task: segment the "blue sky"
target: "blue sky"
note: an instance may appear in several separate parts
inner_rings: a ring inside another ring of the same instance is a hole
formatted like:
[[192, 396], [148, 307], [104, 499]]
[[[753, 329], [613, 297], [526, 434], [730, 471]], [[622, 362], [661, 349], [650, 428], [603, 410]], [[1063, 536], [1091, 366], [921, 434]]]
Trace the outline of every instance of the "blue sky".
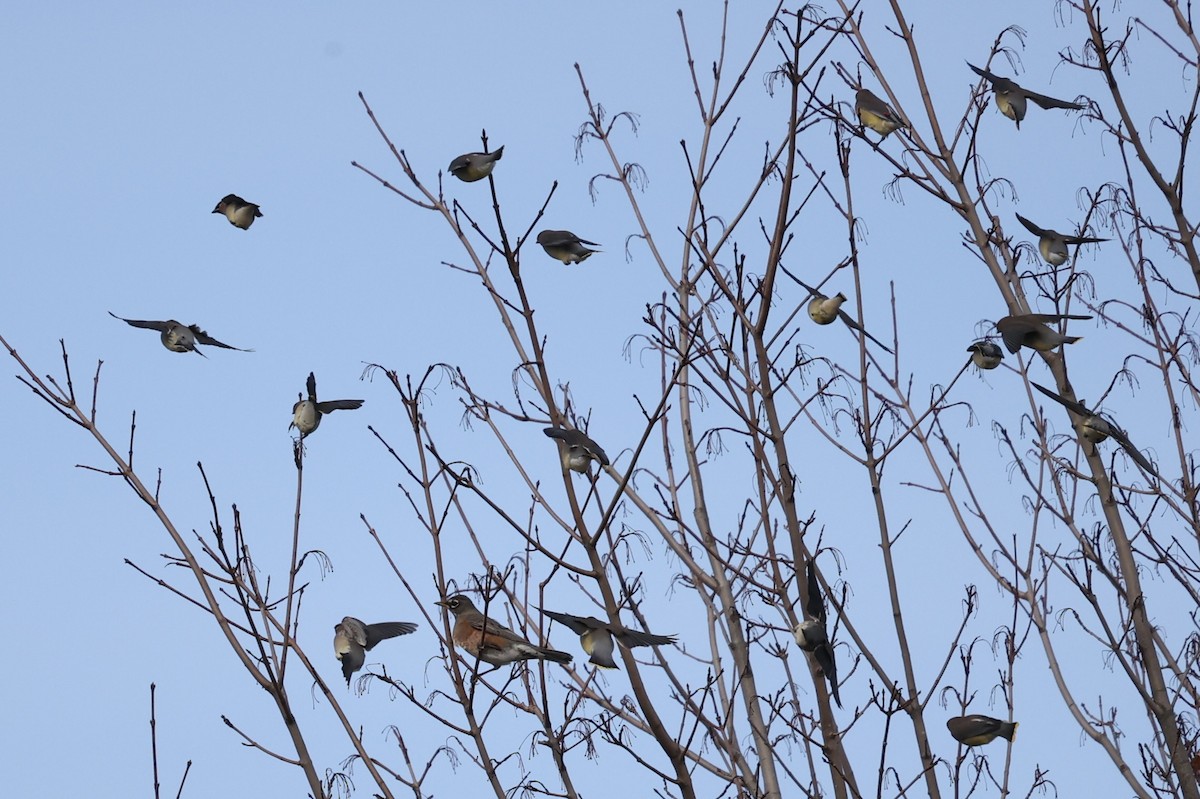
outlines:
[[[679, 139], [696, 142], [695, 111], [674, 6], [628, 2], [597, 5], [535, 3], [513, 12], [492, 4], [305, 4], [288, 8], [242, 4], [77, 6], [29, 3], [10, 7], [0, 37], [5, 123], [0, 131], [5, 290], [0, 293], [0, 332], [40, 372], [59, 373], [59, 338], [68, 345], [77, 391], [89, 391], [96, 361], [102, 359], [100, 420], [111, 441], [127, 449], [129, 413], [137, 411], [136, 461], [146, 478], [162, 470], [164, 504], [181, 529], [207, 531], [208, 508], [196, 463], [203, 462], [224, 513], [237, 502], [261, 567], [278, 573], [288, 554], [295, 485], [288, 426], [291, 405], [314, 370], [322, 398], [365, 398], [364, 409], [329, 416], [311, 440], [305, 487], [305, 539], [329, 553], [335, 569], [311, 588], [302, 640], [341, 682], [326, 640], [340, 616], [421, 621], [422, 629], [371, 654], [405, 679], [436, 688], [433, 633], [384, 565], [358, 519], [363, 513], [412, 558], [411, 577], [428, 575], [427, 548], [395, 487], [401, 476], [365, 426], [402, 438], [403, 410], [382, 380], [360, 381], [367, 362], [419, 375], [430, 362], [461, 364], [476, 385], [505, 396], [512, 366], [490, 302], [472, 279], [440, 264], [463, 259], [444, 223], [387, 192], [350, 164], [354, 159], [394, 181], [403, 179], [356, 97], [363, 91], [388, 133], [430, 183], [455, 155], [479, 148], [480, 130], [506, 149], [495, 175], [512, 231], [524, 231], [555, 180], [560, 184], [541, 227], [566, 228], [604, 247], [582, 267], [564, 268], [530, 246], [522, 263], [552, 354], [611, 457], [633, 443], [640, 428], [633, 393], [653, 397], [657, 368], [629, 339], [664, 286], [643, 251], [625, 241], [637, 229], [618, 187], [604, 183], [593, 201], [587, 180], [608, 164], [596, 147], [576, 158], [573, 139], [586, 112], [573, 64], [580, 63], [593, 96], [611, 112], [637, 112], [639, 134], [622, 136], [622, 159], [646, 166], [648, 222], [679, 259], [678, 226], [689, 201]], [[12, 795], [130, 795], [148, 789], [147, 686], [158, 683], [160, 763], [169, 786], [185, 758], [195, 760], [186, 795], [300, 793], [300, 774], [243, 748], [219, 720], [224, 712], [277, 746], [284, 741], [265, 697], [247, 681], [206, 617], [160, 590], [122, 563], [127, 558], [158, 572], [169, 541], [121, 482], [75, 466], [106, 466], [96, 445], [8, 378], [0, 386], [10, 424], [0, 427], [0, 477], [6, 487], [7, 568], [0, 620], [12, 648], [4, 663], [5, 743]], [[865, 152], [858, 156], [868, 328], [890, 340], [888, 280], [897, 282], [904, 356], [921, 392], [954, 378], [980, 322], [1005, 313], [986, 274], [960, 243], [960, 227], [911, 186], [900, 203], [883, 191], [891, 170]], [[1052, 96], [1101, 95], [1076, 73], [1055, 69], [1056, 53], [1080, 35], [1059, 25], [1046, 3], [968, 3], [914, 18], [937, 106], [951, 119], [965, 109], [974, 80], [963, 61], [982, 64], [998, 31], [1012, 23], [1031, 30], [1019, 80]], [[1118, 176], [1094, 168], [1115, 156], [1071, 114], [1033, 109], [1020, 132], [989, 108], [981, 135], [988, 170], [1012, 179], [1020, 204], [1003, 203], [1010, 235], [1025, 241], [1009, 210], [1064, 231], [1081, 219], [1076, 190]], [[897, 465], [888, 476], [921, 544], [902, 553], [903, 565], [948, 576], [944, 584], [909, 596], [913, 617], [957, 621], [962, 584], [987, 580], [946, 523], [946, 509], [900, 483], [929, 480], [915, 453], [908, 475]], [[1031, 650], [1020, 669], [1038, 677], [1018, 699], [1021, 732], [1016, 774], [1046, 761], [1077, 790], [1110, 782], [1071, 724]], [[862, 475], [829, 467], [800, 474], [804, 490], [845, 553], [857, 603], [870, 603], [879, 570]], [[968, 375], [961, 390], [982, 418], [963, 438], [1019, 526], [1027, 523], [988, 422], [995, 417], [1015, 430], [1028, 409], [1010, 374]], [[752, 69], [734, 112], [744, 120], [726, 169], [717, 177], [737, 199], [757, 170], [764, 141], [780, 136], [779, 106], [762, 83], [770, 57]], [[166, 352], [153, 334], [109, 318], [108, 311], [134, 319], [180, 319], [252, 354], [209, 349], [209, 359]], [[459, 425], [460, 410], [445, 386], [430, 419], [478, 460], [493, 488], [521, 491], [492, 444]], [[824, 274], [845, 247], [844, 224], [818, 212], [803, 221], [805, 274]], [[411, 710], [377, 690], [347, 703], [369, 737]], [[698, 64], [715, 58], [717, 8], [698, 4], [686, 12]], [[244, 232], [209, 211], [230, 191], [261, 205], [264, 216]], [[770, 6], [736, 3], [730, 51], [744, 54]], [[446, 177], [445, 190], [483, 220], [491, 216], [486, 183], [465, 185]], [[904, 51], [880, 30], [876, 54], [905, 92]], [[1089, 322], [1081, 333], [1102, 343], [1070, 353], [1077, 370], [1104, 359], [1104, 330]], [[1004, 598], [985, 586], [982, 637], [1006, 621]], [[1113, 679], [1094, 650], [1081, 655], [1080, 673], [1096, 673], [1095, 693]], [[657, 631], [685, 633], [696, 624], [664, 604]], [[1129, 283], [1086, 250], [1081, 257], [1117, 293]], [[832, 328], [821, 343], [841, 358], [854, 352], [852, 337]], [[513, 439], [530, 451], [553, 452], [535, 425]], [[335, 738], [320, 742], [323, 765], [334, 766], [348, 750]], [[1141, 441], [1166, 435], [1166, 420], [1137, 419]], [[864, 702], [865, 679], [841, 693]], [[557, 479], [557, 462], [548, 456], [543, 480]], [[307, 707], [304, 684], [291, 695]]]

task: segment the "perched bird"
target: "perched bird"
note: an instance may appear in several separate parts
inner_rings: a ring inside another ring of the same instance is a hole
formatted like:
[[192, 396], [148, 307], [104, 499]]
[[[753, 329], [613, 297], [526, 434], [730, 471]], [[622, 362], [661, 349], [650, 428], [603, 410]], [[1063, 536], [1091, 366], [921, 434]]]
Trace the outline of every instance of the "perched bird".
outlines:
[[1013, 742], [1019, 722], [1008, 722], [983, 715], [975, 715], [956, 717], [948, 719], [946, 724], [952, 736], [962, 744], [972, 747], [987, 744], [999, 736]]
[[793, 632], [798, 646], [803, 650], [812, 654], [822, 673], [828, 681], [831, 693], [839, 708], [842, 707], [839, 694], [834, 651], [828, 637], [826, 622], [826, 612], [824, 600], [816, 575], [813, 560], [809, 559], [806, 569], [806, 577], [808, 597], [804, 607], [804, 617], [796, 626]]
[[584, 261], [594, 253], [599, 251], [590, 249], [583, 245], [602, 246], [597, 243], [581, 239], [569, 231], [563, 230], [543, 230], [538, 235], [536, 240], [545, 250], [548, 255], [568, 265]]
[[857, 331], [891, 354], [892, 350], [870, 334], [840, 307], [848, 298], [841, 292], [831, 298], [801, 281], [796, 281], [811, 294], [811, 298], [807, 307], [809, 317], [818, 325], [829, 325], [838, 317], [853, 330]]
[[855, 101], [855, 110], [860, 122], [885, 138], [896, 129], [906, 127], [904, 123], [888, 104], [866, 88], [857, 90]]
[[336, 657], [341, 661], [343, 674], [348, 685], [353, 674], [362, 668], [365, 658], [365, 652], [371, 649], [382, 640], [411, 633], [418, 627], [415, 623], [405, 622], [390, 622], [366, 624], [354, 617], [347, 616], [335, 626], [334, 648]]
[[128, 319], [115, 315], [110, 311], [110, 316], [136, 327], [161, 331], [160, 339], [164, 347], [174, 352], [195, 352], [205, 357], [203, 353], [196, 349], [197, 344], [219, 347], [244, 352], [252, 352], [253, 350], [241, 349], [221, 342], [210, 336], [197, 325], [186, 326], [174, 320], [157, 321]]
[[1063, 344], [1073, 344], [1083, 337], [1067, 336], [1049, 327], [1044, 323], [1068, 320], [1090, 320], [1092, 316], [1053, 314], [1024, 314], [1004, 317], [996, 322], [996, 328], [1000, 333], [1006, 347], [1010, 353], [1017, 353], [1022, 345], [1043, 352], [1054, 349]]
[[572, 429], [562, 429], [549, 427], [544, 429], [544, 434], [560, 442], [560, 454], [563, 468], [572, 470], [579, 473], [586, 474], [590, 472], [590, 461], [595, 460], [603, 466], [608, 466], [610, 462], [603, 449], [592, 439], [580, 431]]
[[1015, 121], [1018, 129], [1026, 114], [1028, 99], [1045, 109], [1059, 108], [1073, 110], [1080, 110], [1084, 108], [1082, 104], [1060, 100], [1033, 92], [1023, 88], [1010, 79], [1001, 77], [968, 63], [972, 70], [990, 82], [996, 97], [996, 105], [1003, 115]]
[[451, 632], [454, 643], [468, 653], [487, 663], [497, 667], [523, 660], [540, 659], [561, 663], [568, 663], [574, 658], [571, 654], [535, 645], [477, 609], [467, 596], [458, 594], [435, 603], [450, 610], [456, 618]]
[[590, 656], [589, 662], [602, 668], [617, 669], [618, 667], [613, 659], [614, 639], [626, 648], [667, 645], [675, 642], [676, 636], [666, 636], [620, 627], [614, 627], [611, 623], [592, 617], [581, 617], [542, 609], [543, 613], [552, 619], [566, 626], [579, 636], [582, 649]]
[[451, 162], [448, 168], [452, 175], [465, 182], [474, 182], [482, 179], [490, 175], [495, 167], [496, 162], [502, 158], [504, 147], [502, 146], [490, 153], [473, 152], [458, 156]]
[[1053, 230], [1041, 228], [1019, 214], [1015, 214], [1020, 223], [1033, 234], [1039, 236], [1039, 251], [1045, 261], [1054, 266], [1062, 265], [1068, 258], [1068, 245], [1076, 245], [1105, 242], [1109, 239], [1066, 235]]
[[300, 431], [302, 439], [317, 429], [320, 423], [322, 415], [341, 409], [351, 410], [360, 408], [366, 402], [360, 399], [327, 401], [317, 402], [315, 375], [310, 371], [307, 381], [308, 400], [301, 398], [293, 407], [293, 421], [289, 426], [289, 430], [295, 427]]
[[258, 205], [248, 202], [235, 194], [228, 194], [217, 204], [212, 213], [219, 213], [224, 214], [231, 224], [244, 230], [249, 229], [255, 218], [263, 216]]
[[990, 340], [984, 339], [975, 342], [966, 349], [971, 353], [971, 360], [980, 370], [991, 370], [997, 368], [1003, 360], [1003, 353], [999, 345]]
[[1117, 441], [1121, 446], [1138, 465], [1151, 474], [1155, 473], [1152, 464], [1132, 443], [1125, 432], [1114, 422], [1088, 409], [1083, 403], [1070, 400], [1036, 383], [1031, 383], [1035, 388], [1073, 413], [1079, 419], [1078, 426], [1081, 437], [1095, 445], [1110, 437]]

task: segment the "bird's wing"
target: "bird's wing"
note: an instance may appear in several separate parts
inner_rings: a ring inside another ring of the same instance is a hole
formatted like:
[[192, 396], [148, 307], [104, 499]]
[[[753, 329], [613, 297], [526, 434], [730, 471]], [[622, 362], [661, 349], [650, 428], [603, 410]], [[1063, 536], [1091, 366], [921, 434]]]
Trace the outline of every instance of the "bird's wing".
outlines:
[[1029, 232], [1040, 237], [1047, 235], [1052, 232], [1041, 228], [1026, 218], [1016, 213], [1016, 217]]
[[1039, 94], [1022, 88], [1022, 90], [1026, 97], [1044, 109], [1051, 109], [1055, 108], [1073, 110], [1081, 110], [1087, 106], [1079, 103], [1066, 101]]
[[976, 73], [986, 79], [993, 84], [1003, 79], [988, 71], [975, 66], [967, 62], [969, 67]]
[[839, 309], [838, 313], [840, 318], [852, 329], [857, 331], [878, 345], [890, 354], [894, 351], [870, 334], [860, 325], [845, 311]]
[[250, 352], [253, 351], [232, 346], [219, 341], [212, 337], [196, 325], [190, 325], [189, 328], [193, 333], [197, 342], [201, 344], [219, 347], [244, 352]]
[[666, 636], [654, 634], [647, 631], [625, 629], [615, 634], [618, 641], [624, 646], [628, 648], [639, 646], [657, 646], [673, 644], [677, 640], [675, 635]]
[[467, 168], [470, 164], [472, 154], [465, 154], [457, 157], [451, 162], [448, 168], [451, 173]]
[[834, 651], [830, 643], [825, 643], [814, 650], [813, 654], [826, 678], [832, 695], [839, 708], [842, 707], [839, 694]]
[[1064, 242], [1069, 245], [1073, 245], [1105, 242], [1111, 240], [1106, 238], [1075, 236], [1063, 236]]
[[817, 621], [824, 625], [826, 618], [826, 612], [823, 594], [816, 576], [814, 561], [810, 558], [806, 567], [807, 597], [804, 610], [807, 617]]
[[1081, 417], [1086, 419], [1094, 414], [1082, 404], [1078, 402], [1069, 400], [1054, 392], [1040, 385], [1035, 382], [1031, 381], [1031, 385], [1044, 394]]
[[527, 640], [491, 617], [485, 617], [481, 610], [477, 612], [468, 618], [468, 622], [474, 630], [502, 638], [508, 641], [529, 644]]
[[412, 633], [417, 627], [416, 623], [404, 622], [385, 622], [365, 625], [365, 641], [363, 645], [369, 650], [381, 641], [389, 638]]
[[324, 401], [317, 403], [317, 408], [320, 413], [324, 414], [329, 413], [335, 410], [346, 409], [358, 409], [364, 404], [365, 400], [357, 399], [352, 400], [342, 400]]
[[582, 448], [603, 465], [607, 466], [610, 462], [603, 449], [592, 439], [580, 431], [572, 429], [561, 429], [560, 428], [544, 428], [544, 434], [552, 438], [560, 440], [569, 446]]
[[315, 373], [310, 371], [310, 373], [307, 378], [306, 385], [309, 399], [315, 403], [316, 401], [316, 386]]
[[109, 311], [109, 315], [130, 325], [141, 328], [157, 330], [161, 332], [166, 330], [172, 322], [168, 321], [137, 320], [120, 317]]
[[996, 323], [996, 328], [1000, 333], [1005, 346], [1010, 353], [1017, 353], [1021, 348], [1025, 336], [1032, 328], [1032, 324], [1012, 317], [1004, 317]]
[[1150, 474], [1157, 475], [1156, 471], [1151, 463], [1132, 443], [1125, 432], [1110, 419], [1108, 419], [1111, 437], [1115, 439], [1132, 459], [1144, 470]]
[[[567, 627], [578, 635], [584, 635], [588, 630], [593, 628], [593, 625], [589, 624], [589, 619], [568, 614], [542, 609], [543, 613], [551, 618]], [[598, 626], [604, 626], [601, 622]]]
[[1015, 319], [1032, 322], [1046, 323], [1057, 322], [1065, 320], [1076, 320], [1083, 321], [1090, 320], [1094, 317], [1087, 315], [1053, 314], [1027, 314], [1020, 317], [1012, 317]]

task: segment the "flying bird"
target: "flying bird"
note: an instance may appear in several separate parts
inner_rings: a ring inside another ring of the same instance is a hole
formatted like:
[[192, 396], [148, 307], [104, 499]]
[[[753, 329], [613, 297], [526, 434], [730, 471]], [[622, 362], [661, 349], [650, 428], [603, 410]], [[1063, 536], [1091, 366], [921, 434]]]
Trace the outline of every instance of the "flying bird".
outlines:
[[110, 311], [110, 316], [136, 327], [160, 331], [160, 339], [164, 347], [174, 352], [194, 352], [205, 357], [203, 353], [196, 348], [197, 344], [212, 346], [244, 352], [252, 352], [253, 350], [237, 348], [219, 341], [211, 337], [197, 325], [186, 326], [174, 320], [157, 321], [128, 319], [115, 315]]
[[996, 104], [1001, 113], [1015, 122], [1018, 129], [1026, 114], [1028, 99], [1045, 109], [1058, 108], [1072, 110], [1080, 110], [1084, 108], [1082, 104], [1060, 100], [1033, 92], [1023, 88], [1014, 81], [997, 75], [968, 63], [972, 70], [990, 82], [996, 97]]
[[971, 353], [971, 360], [980, 370], [991, 370], [997, 368], [1003, 360], [1003, 353], [999, 345], [990, 340], [984, 339], [975, 342], [966, 349]]
[[448, 168], [451, 174], [465, 182], [473, 182], [483, 179], [492, 173], [497, 161], [502, 158], [504, 147], [502, 146], [490, 153], [473, 152], [458, 156], [451, 162]]
[[816, 575], [813, 561], [810, 557], [806, 569], [806, 577], [808, 592], [808, 597], [804, 607], [804, 617], [796, 626], [793, 633], [798, 646], [803, 650], [813, 655], [822, 673], [828, 681], [831, 693], [839, 708], [842, 707], [839, 694], [834, 651], [828, 637], [826, 622], [826, 612], [824, 600]]
[[602, 466], [608, 466], [610, 462], [603, 449], [593, 440], [579, 430], [548, 427], [543, 430], [545, 435], [559, 441], [560, 456], [563, 468], [584, 474], [590, 473], [590, 462], [595, 459]]
[[1047, 326], [1047, 322], [1057, 322], [1067, 320], [1090, 320], [1092, 316], [1053, 314], [1025, 314], [1002, 317], [995, 325], [1000, 334], [1009, 353], [1016, 353], [1023, 345], [1042, 352], [1053, 350], [1063, 344], [1072, 344], [1083, 338], [1078, 336], [1067, 336]]
[[1019, 722], [1008, 722], [983, 715], [975, 715], [956, 717], [948, 719], [946, 724], [952, 736], [962, 744], [971, 747], [987, 744], [997, 737], [1001, 737], [1012, 743], [1014, 739]]
[[891, 353], [891, 349], [872, 336], [847, 313], [841, 309], [841, 305], [848, 299], [841, 291], [832, 297], [828, 297], [815, 288], [797, 280], [800, 285], [812, 295], [807, 307], [809, 318], [818, 325], [829, 325], [838, 317], [853, 330], [857, 331], [883, 348], [886, 352]]
[[389, 622], [366, 624], [355, 617], [345, 616], [341, 622], [335, 625], [334, 649], [336, 657], [341, 662], [343, 674], [349, 686], [351, 675], [361, 669], [365, 660], [365, 652], [370, 650], [381, 641], [394, 637], [412, 633], [417, 627], [416, 623], [404, 622]]
[[301, 398], [293, 407], [293, 421], [289, 426], [289, 430], [294, 427], [300, 430], [301, 440], [317, 429], [320, 424], [322, 415], [337, 410], [344, 409], [351, 410], [360, 408], [366, 401], [359, 399], [324, 401], [318, 402], [316, 392], [316, 382], [314, 373], [310, 372], [306, 384], [308, 395], [308, 400]]
[[574, 658], [568, 653], [535, 645], [477, 609], [468, 597], [458, 594], [435, 603], [450, 610], [455, 619], [452, 629], [452, 641], [465, 651], [482, 661], [497, 667], [523, 660], [540, 659], [566, 664]]
[[1070, 411], [1079, 419], [1078, 425], [1081, 437], [1094, 444], [1100, 443], [1111, 436], [1139, 466], [1151, 474], [1155, 474], [1152, 464], [1132, 443], [1125, 432], [1114, 422], [1087, 408], [1083, 403], [1070, 400], [1049, 389], [1031, 381], [1032, 385], [1043, 394], [1057, 402]]
[[599, 250], [592, 250], [583, 245], [602, 246], [597, 243], [585, 240], [566, 230], [543, 230], [538, 235], [536, 240], [545, 250], [548, 255], [568, 265], [575, 263], [580, 263]]
[[881, 135], [884, 139], [892, 132], [900, 128], [907, 127], [904, 123], [889, 105], [866, 88], [857, 90], [855, 101], [855, 110], [861, 123]]
[[246, 230], [251, 226], [255, 218], [263, 216], [258, 205], [247, 201], [235, 194], [228, 194], [217, 204], [212, 213], [219, 213], [224, 215], [233, 226]]
[[676, 640], [676, 636], [667, 636], [621, 627], [614, 627], [611, 623], [592, 617], [581, 617], [542, 609], [544, 614], [566, 626], [579, 636], [582, 649], [590, 656], [589, 662], [602, 668], [615, 669], [619, 668], [613, 659], [614, 639], [624, 647], [629, 648], [640, 646], [657, 646], [673, 644]]
[[1017, 218], [1027, 230], [1039, 237], [1039, 251], [1045, 261], [1054, 266], [1062, 265], [1068, 258], [1068, 245], [1076, 245], [1105, 242], [1110, 239], [1092, 237], [1074, 236], [1063, 234], [1053, 230], [1041, 228], [1019, 214], [1015, 214]]

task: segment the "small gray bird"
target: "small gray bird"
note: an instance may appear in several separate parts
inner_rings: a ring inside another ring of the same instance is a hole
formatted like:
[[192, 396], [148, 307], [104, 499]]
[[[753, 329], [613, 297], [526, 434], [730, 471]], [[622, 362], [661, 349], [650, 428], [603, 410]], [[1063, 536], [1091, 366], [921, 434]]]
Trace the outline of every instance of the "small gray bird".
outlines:
[[983, 339], [972, 344], [966, 350], [971, 353], [971, 360], [980, 370], [991, 370], [997, 368], [1003, 360], [1003, 353], [1000, 347], [991, 340]]
[[341, 661], [342, 671], [348, 685], [353, 674], [362, 668], [365, 660], [365, 652], [370, 650], [381, 641], [398, 636], [412, 633], [417, 627], [416, 623], [404, 622], [390, 622], [366, 624], [354, 617], [346, 616], [341, 622], [335, 625], [334, 649], [337, 659]]
[[1049, 327], [1046, 323], [1067, 320], [1091, 320], [1092, 316], [1078, 315], [1046, 314], [1025, 314], [1004, 317], [995, 323], [1009, 353], [1016, 353], [1023, 345], [1042, 352], [1053, 350], [1063, 344], [1073, 344], [1083, 337], [1067, 336]]
[[1033, 234], [1039, 236], [1039, 251], [1045, 261], [1054, 266], [1059, 266], [1066, 262], [1069, 256], [1068, 245], [1076, 245], [1105, 242], [1110, 239], [1092, 237], [1074, 236], [1063, 234], [1053, 230], [1041, 228], [1019, 214], [1015, 214], [1020, 223]]
[[602, 668], [613, 669], [619, 668], [613, 659], [614, 639], [624, 647], [629, 648], [640, 646], [659, 646], [673, 644], [676, 640], [675, 636], [656, 635], [648, 632], [613, 626], [608, 622], [592, 617], [581, 617], [542, 609], [544, 614], [566, 626], [579, 636], [582, 649], [590, 656], [589, 662]]
[[861, 123], [879, 134], [884, 139], [892, 132], [900, 128], [907, 127], [889, 105], [869, 90], [864, 88], [857, 91], [855, 101], [855, 110]]
[[458, 156], [450, 164], [448, 168], [452, 175], [465, 182], [474, 182], [482, 179], [490, 175], [495, 167], [496, 162], [502, 158], [504, 147], [502, 146], [490, 153], [473, 152]]
[[575, 263], [580, 263], [599, 250], [592, 250], [583, 245], [602, 246], [594, 242], [584, 240], [569, 231], [563, 230], [543, 230], [538, 235], [536, 240], [545, 250], [548, 255], [568, 265]]
[[883, 348], [886, 352], [891, 353], [891, 349], [872, 336], [840, 307], [848, 298], [841, 292], [830, 298], [802, 281], [797, 280], [802, 287], [808, 291], [811, 297], [807, 307], [809, 318], [818, 325], [829, 325], [838, 317], [850, 328], [860, 333]]
[[996, 99], [997, 106], [1001, 113], [1015, 122], [1018, 129], [1026, 114], [1028, 99], [1045, 109], [1058, 108], [1072, 110], [1080, 110], [1084, 108], [1082, 104], [1060, 100], [1033, 92], [1023, 88], [1011, 79], [1000, 77], [968, 63], [971, 69], [991, 83]]
[[161, 331], [160, 339], [164, 347], [174, 352], [194, 352], [205, 357], [196, 347], [197, 344], [212, 346], [244, 352], [253, 352], [253, 350], [237, 348], [219, 341], [209, 335], [196, 325], [186, 326], [174, 320], [157, 321], [128, 319], [115, 315], [110, 310], [110, 316], [136, 327]]
[[545, 435], [559, 441], [560, 456], [563, 468], [584, 474], [590, 473], [590, 462], [595, 459], [602, 466], [608, 466], [610, 462], [603, 449], [593, 440], [579, 430], [548, 427], [543, 430]]
[[970, 747], [980, 746], [989, 743], [998, 736], [1013, 742], [1019, 722], [1008, 722], [982, 715], [976, 715], [948, 718], [946, 725], [953, 737], [961, 743]]
[[228, 194], [217, 204], [212, 213], [219, 213], [224, 215], [233, 226], [246, 230], [251, 226], [255, 218], [263, 216], [258, 205], [248, 202], [235, 194]]
[[842, 707], [839, 694], [834, 651], [828, 637], [826, 622], [826, 612], [824, 600], [816, 575], [813, 560], [809, 559], [806, 569], [808, 597], [804, 607], [804, 617], [796, 626], [793, 632], [797, 645], [803, 650], [812, 654], [829, 684], [831, 693], [839, 708]]
[[307, 381], [308, 400], [301, 398], [293, 407], [293, 421], [289, 426], [289, 430], [294, 427], [299, 430], [302, 439], [317, 429], [321, 421], [322, 415], [341, 409], [351, 410], [360, 408], [366, 401], [359, 399], [326, 401], [318, 402], [316, 392], [316, 383], [314, 373], [310, 372]]
[[1031, 381], [1032, 385], [1043, 394], [1062, 405], [1077, 417], [1080, 437], [1094, 444], [1100, 443], [1111, 436], [1139, 466], [1151, 474], [1155, 474], [1152, 464], [1132, 443], [1125, 432], [1114, 422], [1089, 409], [1083, 403], [1070, 400], [1049, 389]]

